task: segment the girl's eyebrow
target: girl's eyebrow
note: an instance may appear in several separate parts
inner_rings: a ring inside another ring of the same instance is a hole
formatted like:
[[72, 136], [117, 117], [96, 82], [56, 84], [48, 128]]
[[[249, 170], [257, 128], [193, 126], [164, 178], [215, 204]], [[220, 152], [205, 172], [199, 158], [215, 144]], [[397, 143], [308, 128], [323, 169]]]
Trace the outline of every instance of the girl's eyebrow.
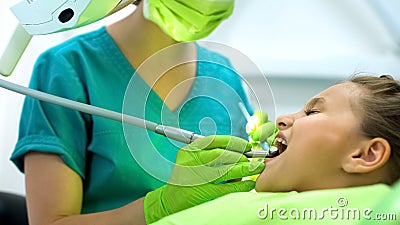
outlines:
[[325, 99], [322, 97], [318, 97], [316, 98], [312, 98], [305, 106], [305, 108], [312, 108], [319, 103], [321, 103], [325, 102]]

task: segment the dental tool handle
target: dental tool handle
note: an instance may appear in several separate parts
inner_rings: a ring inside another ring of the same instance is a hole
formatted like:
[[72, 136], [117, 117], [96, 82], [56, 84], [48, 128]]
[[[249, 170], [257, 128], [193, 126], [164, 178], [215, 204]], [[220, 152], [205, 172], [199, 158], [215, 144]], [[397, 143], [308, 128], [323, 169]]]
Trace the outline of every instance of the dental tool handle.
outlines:
[[269, 154], [269, 151], [261, 150], [250, 150], [252, 151], [245, 152], [244, 155], [249, 158], [268, 158]]
[[275, 147], [271, 147], [267, 150], [252, 150], [244, 153], [245, 156], [249, 158], [271, 158], [275, 157], [278, 153], [278, 149]]
[[32, 89], [19, 85], [0, 79], [0, 87], [28, 96], [35, 98], [39, 100], [51, 103], [82, 112], [102, 117], [121, 122], [149, 130], [154, 131], [158, 125], [155, 123], [131, 116], [119, 113], [113, 111], [90, 105], [71, 100]]
[[198, 135], [193, 132], [173, 127], [161, 125], [142, 119], [132, 116], [124, 114], [98, 107], [78, 102], [32, 89], [19, 85], [0, 79], [0, 87], [28, 96], [35, 98], [39, 100], [51, 103], [75, 110], [86, 113], [106, 118], [124, 123], [149, 130], [159, 134], [161, 134], [171, 139], [188, 144], [197, 139], [204, 136]]
[[[168, 138], [184, 143], [189, 144], [195, 140], [204, 137], [202, 136], [190, 131], [174, 127], [161, 125], [139, 118], [98, 107], [78, 102], [32, 89], [3, 80], [5, 79], [0, 79], [0, 87], [28, 96], [35, 98], [39, 100], [62, 106], [68, 108], [82, 112], [106, 118], [124, 123], [149, 130], [167, 137]], [[246, 156], [250, 158], [267, 158], [271, 151], [250, 151], [243, 154]]]
[[157, 125], [155, 131], [155, 133], [157, 133], [165, 136], [171, 139], [184, 143], [189, 144], [195, 140], [199, 138], [205, 137], [204, 136], [196, 134], [193, 132], [178, 128], [174, 127], [161, 125]]

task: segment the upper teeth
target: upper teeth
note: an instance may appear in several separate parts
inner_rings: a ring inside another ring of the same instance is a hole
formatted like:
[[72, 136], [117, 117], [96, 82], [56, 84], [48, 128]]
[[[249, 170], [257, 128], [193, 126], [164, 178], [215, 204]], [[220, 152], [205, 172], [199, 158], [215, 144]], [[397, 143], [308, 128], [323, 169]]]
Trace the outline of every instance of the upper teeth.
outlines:
[[276, 141], [285, 145], [287, 145], [287, 141], [279, 137], [278, 138], [277, 136]]

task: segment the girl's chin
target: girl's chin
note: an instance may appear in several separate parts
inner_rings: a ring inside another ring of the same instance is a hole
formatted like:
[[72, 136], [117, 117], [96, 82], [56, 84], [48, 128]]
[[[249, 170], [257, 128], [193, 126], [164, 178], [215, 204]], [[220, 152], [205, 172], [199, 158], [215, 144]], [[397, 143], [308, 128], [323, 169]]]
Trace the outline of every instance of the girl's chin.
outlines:
[[274, 190], [270, 190], [269, 188], [265, 187], [265, 185], [257, 185], [256, 183], [255, 190], [257, 192], [274, 192]]
[[255, 190], [258, 192], [266, 192], [268, 188], [268, 186], [271, 186], [267, 183], [269, 183], [267, 180], [268, 178], [265, 173], [265, 171], [263, 172], [258, 176], [256, 181]]

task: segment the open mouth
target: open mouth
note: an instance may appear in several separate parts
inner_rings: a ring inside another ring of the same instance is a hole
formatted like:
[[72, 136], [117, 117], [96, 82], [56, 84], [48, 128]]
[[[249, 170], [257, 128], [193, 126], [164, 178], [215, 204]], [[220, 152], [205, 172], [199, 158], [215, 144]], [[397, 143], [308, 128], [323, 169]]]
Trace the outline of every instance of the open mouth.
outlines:
[[284, 139], [280, 137], [277, 137], [275, 140], [275, 145], [278, 150], [279, 155], [283, 153], [286, 149], [287, 147], [287, 141]]

